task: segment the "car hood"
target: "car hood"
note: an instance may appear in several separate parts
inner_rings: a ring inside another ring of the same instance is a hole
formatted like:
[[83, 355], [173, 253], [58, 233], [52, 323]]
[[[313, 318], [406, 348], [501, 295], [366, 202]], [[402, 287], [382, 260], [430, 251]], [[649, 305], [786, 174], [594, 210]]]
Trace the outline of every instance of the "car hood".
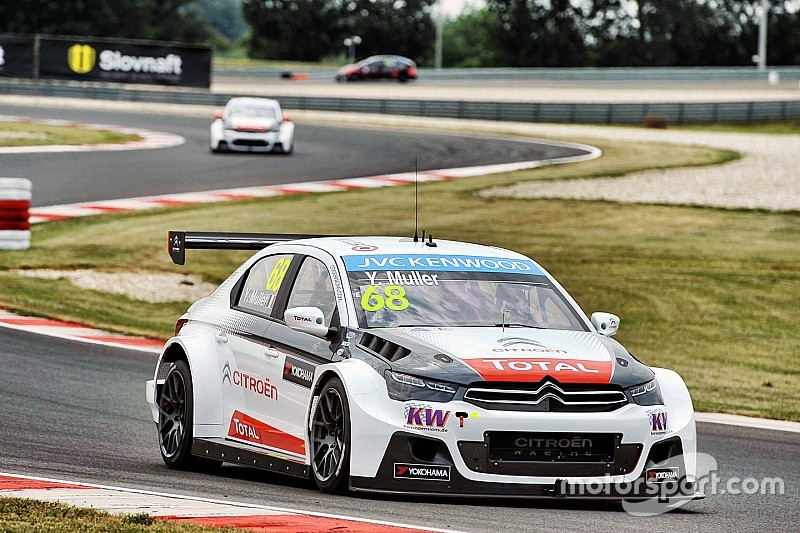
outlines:
[[602, 384], [616, 383], [626, 386], [652, 380], [652, 371], [632, 357], [619, 343], [595, 333], [546, 329], [489, 327], [485, 328], [443, 328], [409, 327], [405, 328], [388, 328], [369, 331], [409, 350], [411, 354], [394, 362], [391, 367], [398, 371], [419, 374], [467, 383], [476, 381], [518, 383], [533, 383], [549, 378], [561, 383]]
[[273, 119], [261, 117], [237, 117], [233, 118], [230, 118], [226, 121], [227, 127], [240, 130], [249, 130], [266, 131], [273, 127], [277, 121]]

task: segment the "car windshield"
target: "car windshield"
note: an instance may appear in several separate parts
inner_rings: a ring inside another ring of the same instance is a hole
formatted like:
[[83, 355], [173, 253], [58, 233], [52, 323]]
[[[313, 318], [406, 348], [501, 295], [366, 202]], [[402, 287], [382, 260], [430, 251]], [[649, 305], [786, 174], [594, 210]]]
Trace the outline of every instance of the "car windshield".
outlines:
[[[360, 326], [364, 328], [409, 326], [447, 327], [527, 327], [581, 331], [587, 331], [577, 312], [536, 265], [531, 261], [463, 256], [362, 256], [344, 257], [351, 290]], [[429, 265], [445, 266], [447, 268], [433, 268]]]
[[229, 109], [228, 117], [232, 117], [236, 116], [243, 117], [253, 117], [266, 118], [274, 120], [276, 119], [276, 111], [274, 107], [251, 105], [238, 105]]

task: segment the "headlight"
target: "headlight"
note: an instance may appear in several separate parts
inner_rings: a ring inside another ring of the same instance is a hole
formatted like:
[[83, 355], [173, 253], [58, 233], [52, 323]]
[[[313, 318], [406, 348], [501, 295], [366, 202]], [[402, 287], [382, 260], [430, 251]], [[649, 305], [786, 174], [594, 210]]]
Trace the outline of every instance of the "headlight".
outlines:
[[271, 126], [269, 130], [271, 132], [279, 132], [280, 130], [280, 125], [278, 124], [274, 124], [276, 125]]
[[450, 402], [457, 391], [457, 385], [443, 382], [424, 379], [414, 376], [393, 372], [387, 369], [385, 376], [389, 397], [392, 399], [401, 401], [420, 400], [439, 402]]
[[627, 389], [636, 404], [641, 405], [663, 405], [664, 403], [657, 379], [654, 379], [649, 382]]

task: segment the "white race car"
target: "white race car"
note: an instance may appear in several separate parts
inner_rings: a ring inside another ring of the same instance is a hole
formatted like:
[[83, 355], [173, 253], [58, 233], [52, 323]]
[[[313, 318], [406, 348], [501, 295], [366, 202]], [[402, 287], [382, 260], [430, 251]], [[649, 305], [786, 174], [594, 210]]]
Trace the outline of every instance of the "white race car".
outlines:
[[169, 232], [170, 253], [175, 263], [184, 264], [186, 249], [259, 249], [211, 294], [195, 303], [177, 322], [175, 336], [167, 341], [146, 390], [165, 463], [172, 468], [209, 468], [228, 462], [313, 479], [320, 490], [514, 497], [652, 498], [653, 490], [679, 501], [704, 496], [696, 490], [696, 433], [692, 401], [683, 380], [673, 371], [645, 366], [612, 338], [620, 322], [615, 315], [595, 312], [589, 320], [569, 294], [539, 264], [520, 254], [499, 248], [457, 242], [393, 237], [326, 237], [299, 235]]
[[210, 128], [210, 150], [215, 153], [226, 151], [249, 152], [274, 152], [290, 154], [294, 151], [294, 126], [289, 117], [283, 114], [279, 103], [275, 100], [263, 98], [237, 97], [229, 100], [223, 112], [217, 114]]

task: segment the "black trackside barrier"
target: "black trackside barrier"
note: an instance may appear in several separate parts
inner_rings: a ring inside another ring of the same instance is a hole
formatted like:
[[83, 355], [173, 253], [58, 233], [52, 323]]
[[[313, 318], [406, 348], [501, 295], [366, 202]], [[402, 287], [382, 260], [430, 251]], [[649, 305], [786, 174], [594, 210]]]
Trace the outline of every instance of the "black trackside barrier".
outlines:
[[8, 36], [0, 36], [0, 77], [19, 78], [34, 78], [34, 60], [35, 40], [31, 38]]
[[323, 237], [332, 237], [328, 235], [290, 234], [243, 233], [169, 231], [168, 248], [170, 256], [175, 264], [181, 265], [185, 264], [185, 250], [190, 249], [202, 249], [209, 250], [213, 249], [234, 250], [259, 250], [276, 243]]
[[107, 41], [90, 38], [43, 37], [39, 38], [39, 76], [43, 79], [63, 79], [76, 81], [180, 86], [185, 87], [210, 88], [212, 50], [206, 47], [172, 44], [147, 44]]

